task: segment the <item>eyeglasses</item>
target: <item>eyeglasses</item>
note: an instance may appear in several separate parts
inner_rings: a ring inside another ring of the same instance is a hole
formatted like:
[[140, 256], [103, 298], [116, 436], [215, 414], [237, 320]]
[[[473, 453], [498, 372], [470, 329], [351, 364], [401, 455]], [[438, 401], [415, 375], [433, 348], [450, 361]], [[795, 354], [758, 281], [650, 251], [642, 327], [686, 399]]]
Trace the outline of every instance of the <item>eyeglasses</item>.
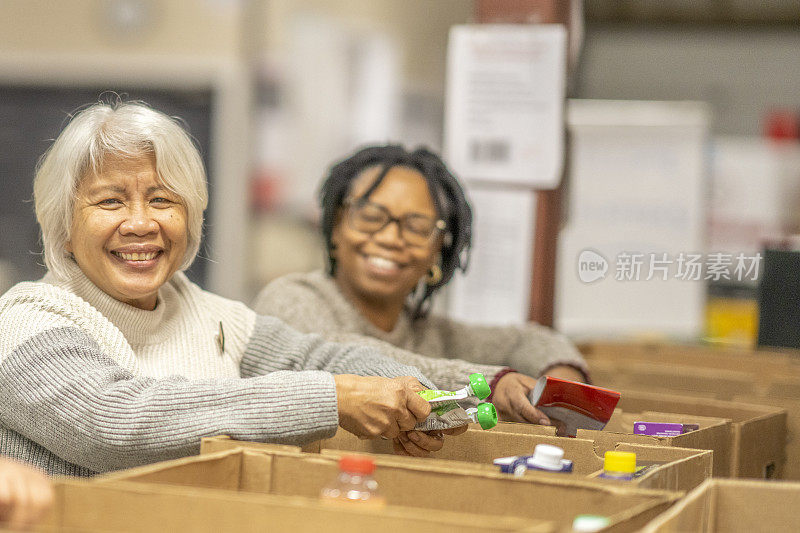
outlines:
[[428, 244], [433, 236], [446, 228], [445, 222], [422, 214], [411, 213], [398, 217], [393, 217], [385, 206], [363, 199], [347, 200], [344, 205], [348, 208], [347, 220], [350, 227], [357, 231], [371, 235], [382, 230], [391, 223], [396, 222], [400, 231], [400, 235], [410, 246], [424, 246]]

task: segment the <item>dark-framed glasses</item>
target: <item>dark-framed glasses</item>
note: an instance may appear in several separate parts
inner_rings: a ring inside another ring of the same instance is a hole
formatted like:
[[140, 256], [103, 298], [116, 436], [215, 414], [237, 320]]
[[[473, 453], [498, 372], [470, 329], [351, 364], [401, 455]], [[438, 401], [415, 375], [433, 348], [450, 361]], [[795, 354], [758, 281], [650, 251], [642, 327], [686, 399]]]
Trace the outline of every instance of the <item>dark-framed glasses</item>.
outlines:
[[416, 213], [409, 213], [399, 217], [394, 217], [385, 206], [371, 202], [366, 199], [347, 200], [344, 205], [348, 208], [347, 217], [348, 224], [354, 230], [370, 235], [380, 231], [393, 222], [397, 223], [400, 230], [400, 235], [410, 246], [426, 246], [434, 236], [446, 228], [446, 224], [443, 220]]

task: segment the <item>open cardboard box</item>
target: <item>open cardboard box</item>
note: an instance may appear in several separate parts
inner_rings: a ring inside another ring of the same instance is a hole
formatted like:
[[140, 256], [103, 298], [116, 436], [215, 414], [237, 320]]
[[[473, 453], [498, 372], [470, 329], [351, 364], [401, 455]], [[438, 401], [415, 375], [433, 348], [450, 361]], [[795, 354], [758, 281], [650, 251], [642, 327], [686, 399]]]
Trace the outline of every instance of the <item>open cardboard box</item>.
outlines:
[[[731, 466], [731, 477], [743, 477], [800, 479], [800, 412], [797, 408], [800, 401], [800, 350], [724, 350], [715, 348], [670, 344], [591, 342], [580, 346], [598, 383], [641, 394], [673, 394], [673, 407], [647, 407], [659, 411], [680, 409], [685, 413], [731, 418], [735, 460]], [[699, 397], [733, 400], [736, 405], [705, 401]], [[693, 396], [675, 407], [676, 393]], [[704, 411], [697, 411], [696, 404], [705, 405]], [[753, 405], [747, 414], [745, 403]], [[621, 405], [627, 405], [624, 394]], [[786, 442], [785, 453], [781, 449]], [[786, 414], [779, 414], [785, 408]]]
[[[668, 447], [674, 447], [713, 451], [713, 472], [715, 476], [727, 477], [730, 471], [732, 458], [731, 437], [731, 421], [728, 419], [651, 411], [629, 412], [617, 408], [606, 426], [603, 430], [594, 430], [578, 429], [577, 438], [592, 441], [596, 450], [600, 451], [613, 450], [618, 443], [624, 443]], [[695, 423], [699, 425], [699, 429], [685, 434], [668, 437], [661, 437], [633, 434], [633, 422], [641, 421], [664, 422]], [[538, 426], [527, 424], [501, 423], [491, 431], [540, 434], [545, 431], [555, 436], [555, 428]]]
[[[394, 457], [375, 456], [375, 476], [382, 494], [391, 505], [419, 508], [415, 511], [420, 517], [446, 511], [528, 519], [537, 527], [544, 522], [554, 522], [558, 530], [567, 531], [575, 516], [581, 514], [603, 514], [611, 520], [611, 526], [606, 531], [636, 531], [678, 499], [684, 493], [637, 488], [614, 483], [607, 484], [570, 478], [515, 478], [495, 472], [482, 472], [461, 463], [438, 461], [406, 461], [402, 464]], [[317, 497], [321, 488], [338, 475], [338, 458], [330, 455], [287, 451], [262, 444], [257, 448], [247, 449], [239, 448], [145, 466], [97, 477], [96, 482], [134, 481], [149, 484], [160, 483], [210, 489], [226, 489], [240, 494], [257, 492], [283, 496]], [[204, 452], [208, 452], [207, 440], [203, 442]]]
[[[625, 412], [639, 412], [652, 411], [696, 416], [725, 418], [731, 421], [729, 438], [731, 445], [729, 477], [770, 479], [782, 477], [785, 461], [785, 451], [787, 435], [787, 410], [776, 407], [693, 397], [681, 395], [629, 390], [623, 390], [621, 400], [617, 406]], [[718, 457], [715, 453], [715, 476], [726, 476], [718, 467]], [[705, 449], [704, 447], [691, 444], [693, 448]], [[690, 422], [691, 416], [683, 421]], [[692, 435], [689, 433], [680, 437]]]
[[[446, 438], [442, 450], [431, 454], [432, 460], [440, 460], [464, 462], [483, 471], [496, 472], [500, 469], [492, 464], [494, 458], [517, 455], [530, 455], [537, 444], [550, 444], [563, 448], [566, 459], [573, 460], [573, 473], [569, 477], [594, 477], [602, 471], [604, 452], [610, 450], [637, 452], [637, 460], [641, 463], [657, 463], [644, 474], [629, 483], [647, 488], [688, 491], [712, 475], [713, 454], [709, 450], [675, 448], [620, 442], [599, 442], [585, 438], [571, 438], [503, 431], [505, 423], [492, 430], [469, 429], [465, 434], [450, 438]], [[380, 439], [366, 440], [360, 439], [341, 429], [333, 438], [324, 440], [304, 449], [308, 451], [328, 453], [341, 452], [353, 452], [391, 455], [392, 442]], [[566, 474], [528, 471], [526, 475], [541, 476], [563, 476]], [[416, 462], [420, 459], [397, 457], [398, 460]], [[229, 441], [233, 446], [239, 441]], [[214, 437], [208, 441], [221, 440]]]
[[688, 494], [685, 498], [651, 522], [642, 531], [648, 533], [706, 532], [745, 533], [760, 531], [795, 533], [800, 530], [800, 483], [770, 481], [719, 479], [713, 479], [707, 481]]
[[711, 397], [723, 400], [732, 400], [736, 395], [755, 394], [759, 387], [750, 373], [737, 370], [697, 367], [683, 364], [634, 361], [594, 360], [589, 363], [594, 384], [615, 390], [624, 389], [633, 389], [660, 392], [674, 393], [678, 392]]
[[722, 370], [734, 369], [741, 372], [745, 372], [757, 379], [761, 376], [782, 376], [800, 371], [800, 351], [787, 349], [773, 350], [741, 350], [677, 344], [597, 341], [583, 343], [578, 346], [591, 368], [596, 361], [606, 361], [620, 363], [637, 361], [673, 365], [683, 365]]
[[263, 470], [256, 463], [265, 461], [262, 453], [250, 458], [247, 453], [228, 453], [218, 459], [204, 463], [210, 469], [197, 480], [198, 487], [186, 482], [198, 472], [182, 470], [179, 465], [174, 465], [178, 472], [165, 473], [170, 484], [150, 484], [126, 481], [99, 482], [64, 478], [55, 481], [55, 506], [49, 517], [37, 530], [42, 533], [59, 532], [97, 533], [101, 532], [132, 533], [192, 532], [197, 533], [288, 531], [330, 532], [349, 533], [356, 531], [398, 531], [402, 529], [446, 531], [455, 533], [497, 531], [553, 532], [555, 527], [552, 523], [527, 519], [451, 512], [419, 513], [417, 509], [390, 506], [380, 509], [361, 506], [334, 506], [309, 498], [263, 494], [249, 491], [248, 483], [263, 483], [263, 477], [240, 475], [246, 473], [257, 474]]
[[[594, 430], [578, 429], [577, 437], [591, 439], [599, 446], [607, 448], [618, 442], [634, 443], [705, 450], [713, 450], [713, 475], [725, 477], [730, 470], [732, 452], [730, 439], [731, 423], [728, 419], [711, 417], [691, 416], [680, 414], [672, 414], [648, 410], [634, 410], [630, 412], [619, 409], [603, 430]], [[681, 435], [662, 437], [633, 434], [633, 427], [635, 421], [694, 423], [699, 425], [699, 429]]]
[[776, 473], [782, 479], [799, 481], [800, 477], [800, 394], [793, 397], [776, 396], [767, 398], [752, 396], [738, 396], [733, 399], [738, 403], [759, 404], [785, 409], [787, 414], [786, 423], [786, 431], [785, 462], [782, 473]]

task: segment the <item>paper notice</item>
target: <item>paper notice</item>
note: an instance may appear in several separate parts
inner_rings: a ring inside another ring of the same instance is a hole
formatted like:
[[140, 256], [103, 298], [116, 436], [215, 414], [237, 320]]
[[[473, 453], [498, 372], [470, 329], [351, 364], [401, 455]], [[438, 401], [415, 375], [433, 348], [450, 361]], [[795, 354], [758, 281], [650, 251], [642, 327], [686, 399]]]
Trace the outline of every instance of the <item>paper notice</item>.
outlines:
[[535, 191], [522, 189], [470, 186], [468, 190], [475, 215], [473, 231], [473, 242], [469, 268], [465, 274], [455, 276], [450, 285], [448, 314], [451, 318], [467, 322], [497, 325], [522, 324], [527, 321], [529, 301], [533, 235], [535, 216]]
[[523, 25], [511, 24], [453, 25], [449, 35], [445, 129], [445, 152], [449, 164], [462, 179], [518, 184], [541, 189], [554, 188], [560, 181], [563, 165], [565, 76], [566, 66], [566, 30], [562, 25], [550, 24]]

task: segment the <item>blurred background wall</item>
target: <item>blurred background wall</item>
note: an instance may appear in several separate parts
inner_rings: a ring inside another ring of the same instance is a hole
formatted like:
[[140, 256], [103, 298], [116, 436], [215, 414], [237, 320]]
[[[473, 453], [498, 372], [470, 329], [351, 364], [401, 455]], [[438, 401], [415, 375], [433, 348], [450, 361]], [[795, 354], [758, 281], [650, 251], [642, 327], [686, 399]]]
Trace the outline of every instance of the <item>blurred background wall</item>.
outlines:
[[[5, 0], [0, 2], [0, 188], [8, 192], [0, 201], [0, 293], [20, 280], [39, 278], [43, 273], [30, 197], [34, 164], [71, 112], [81, 105], [115, 94], [141, 99], [186, 121], [206, 157], [212, 199], [202, 257], [191, 273], [199, 283], [224, 295], [249, 301], [264, 283], [286, 272], [318, 268], [323, 259], [316, 233], [315, 190], [327, 167], [362, 143], [392, 141], [441, 149], [448, 28], [475, 20], [475, 3], [469, 0], [123, 0]], [[781, 238], [797, 231], [796, 210], [779, 202], [794, 195], [800, 176], [790, 154], [776, 153], [768, 137], [796, 137], [800, 94], [800, 1], [791, 0], [757, 3], [733, 0], [585, 2], [583, 6], [585, 36], [571, 91], [579, 99], [701, 101], [711, 110], [706, 182], [708, 247], [717, 241], [749, 251], [768, 238]], [[752, 302], [753, 286], [737, 287]], [[730, 210], [743, 225], [731, 230]], [[766, 185], [752, 188], [754, 174]]]

